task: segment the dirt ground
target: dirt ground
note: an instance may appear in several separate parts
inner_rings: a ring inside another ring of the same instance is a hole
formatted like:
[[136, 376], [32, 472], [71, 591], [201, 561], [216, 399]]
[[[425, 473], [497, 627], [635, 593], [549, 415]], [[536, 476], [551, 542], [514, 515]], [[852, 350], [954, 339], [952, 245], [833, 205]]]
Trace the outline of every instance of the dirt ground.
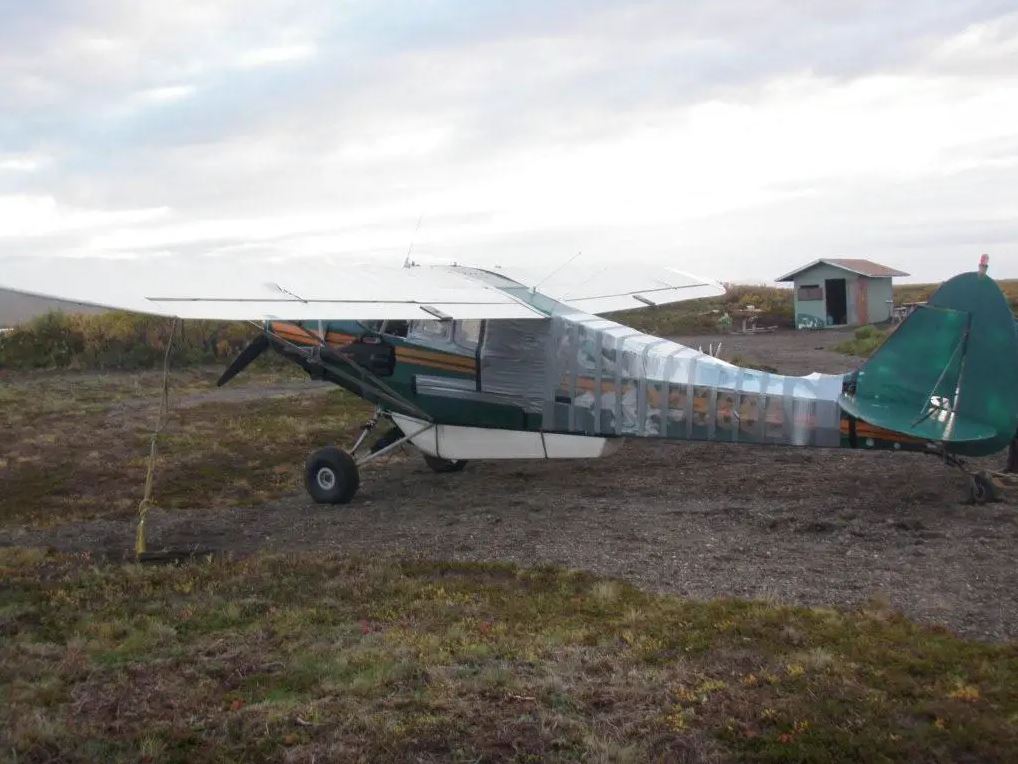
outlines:
[[720, 356], [728, 361], [754, 362], [776, 367], [780, 373], [802, 375], [814, 372], [839, 373], [850, 371], [863, 361], [834, 351], [833, 347], [853, 337], [853, 330], [795, 331], [790, 330], [748, 335], [737, 334], [690, 336], [674, 338], [684, 344], [701, 349], [706, 353], [712, 346], [716, 351], [720, 344]]
[[[631, 440], [613, 458], [581, 462], [476, 462], [460, 474], [432, 475], [417, 454], [407, 451], [364, 469], [360, 493], [349, 506], [334, 508], [316, 506], [296, 486], [292, 495], [259, 506], [152, 511], [149, 522], [150, 546], [210, 548], [238, 554], [260, 549], [340, 551], [361, 555], [471, 560], [506, 560], [528, 565], [547, 563], [621, 577], [646, 587], [695, 598], [744, 597], [815, 606], [853, 606], [877, 599], [920, 621], [942, 625], [970, 637], [994, 641], [1018, 638], [1018, 574], [1014, 566], [1018, 524], [1014, 496], [1002, 504], [975, 506], [963, 503], [965, 483], [960, 473], [922, 455], [709, 444], [672, 444]], [[853, 360], [829, 350], [847, 334], [783, 332], [771, 335], [686, 338], [686, 344], [705, 346], [723, 340], [722, 356], [761, 361], [787, 373], [851, 369]], [[131, 550], [135, 523], [128, 519], [97, 519], [44, 528], [0, 528], [0, 545], [30, 545], [122, 556]], [[1003, 454], [987, 466], [1003, 465]]]

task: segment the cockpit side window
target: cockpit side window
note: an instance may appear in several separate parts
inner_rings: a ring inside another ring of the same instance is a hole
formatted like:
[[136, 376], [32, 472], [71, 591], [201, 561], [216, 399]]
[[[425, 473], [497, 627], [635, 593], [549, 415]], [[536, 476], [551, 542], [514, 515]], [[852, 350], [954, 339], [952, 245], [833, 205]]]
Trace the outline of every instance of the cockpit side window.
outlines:
[[382, 330], [383, 334], [404, 338], [408, 335], [410, 321], [402, 320], [388, 320], [383, 323]]
[[446, 344], [450, 342], [452, 337], [452, 322], [436, 320], [415, 320], [410, 323], [409, 330], [407, 335], [408, 339], [422, 341], [429, 344]]
[[468, 352], [472, 354], [476, 351], [481, 340], [483, 320], [470, 320], [445, 321], [431, 320], [416, 320], [410, 322], [407, 336], [408, 340], [440, 349], [446, 349], [453, 352]]

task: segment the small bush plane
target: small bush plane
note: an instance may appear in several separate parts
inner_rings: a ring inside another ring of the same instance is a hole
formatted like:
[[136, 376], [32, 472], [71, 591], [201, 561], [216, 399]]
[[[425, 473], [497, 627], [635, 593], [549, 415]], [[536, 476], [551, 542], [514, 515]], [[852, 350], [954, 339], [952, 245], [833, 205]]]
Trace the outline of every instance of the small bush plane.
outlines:
[[[306, 488], [316, 503], [348, 503], [359, 489], [359, 467], [409, 442], [436, 472], [457, 472], [471, 459], [557, 459], [606, 457], [627, 437], [817, 447], [918, 451], [936, 455], [968, 474], [973, 501], [994, 499], [995, 486], [986, 473], [968, 470], [964, 458], [996, 453], [1012, 444], [1018, 425], [1018, 332], [1007, 302], [982, 262], [978, 271], [954, 276], [898, 327], [871, 359], [851, 373], [789, 376], [741, 367], [667, 339], [651, 336], [602, 317], [607, 313], [723, 294], [719, 283], [667, 268], [641, 267], [574, 269], [539, 280], [498, 268], [412, 265], [282, 268], [269, 283], [223, 264], [204, 262], [200, 268], [136, 262], [8, 260], [0, 270], [0, 286], [29, 294], [166, 316], [255, 322], [260, 332], [218, 380], [222, 386], [269, 348], [302, 367], [311, 377], [335, 383], [376, 405], [376, 412], [348, 451], [330, 445], [313, 452], [306, 461]], [[384, 421], [392, 426], [371, 444], [373, 430]]]

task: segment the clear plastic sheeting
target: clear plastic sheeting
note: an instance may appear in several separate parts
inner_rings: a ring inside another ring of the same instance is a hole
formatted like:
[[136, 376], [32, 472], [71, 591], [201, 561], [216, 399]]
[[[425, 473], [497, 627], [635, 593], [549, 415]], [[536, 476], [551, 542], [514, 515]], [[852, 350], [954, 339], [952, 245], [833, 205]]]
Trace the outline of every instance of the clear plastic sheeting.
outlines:
[[[547, 358], [542, 371], [546, 386], [543, 391], [543, 430], [593, 435], [635, 436], [813, 446], [838, 446], [840, 441], [840, 398], [843, 380], [842, 375], [787, 376], [741, 368], [674, 342], [650, 336], [608, 320], [577, 312], [555, 316], [548, 322], [521, 322], [531, 334], [541, 325], [548, 325]], [[530, 388], [532, 378], [520, 382]]]

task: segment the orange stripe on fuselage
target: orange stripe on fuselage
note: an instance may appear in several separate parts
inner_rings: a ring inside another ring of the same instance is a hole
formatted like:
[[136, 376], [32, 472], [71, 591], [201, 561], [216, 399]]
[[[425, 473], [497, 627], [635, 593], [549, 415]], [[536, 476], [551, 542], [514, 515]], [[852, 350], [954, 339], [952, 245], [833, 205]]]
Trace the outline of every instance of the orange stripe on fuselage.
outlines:
[[336, 332], [326, 332], [326, 342], [330, 345], [340, 346], [348, 344], [356, 339], [353, 335]]
[[441, 364], [451, 366], [463, 371], [473, 373], [476, 369], [476, 359], [469, 357], [423, 350], [417, 348], [397, 347], [396, 352], [397, 360], [409, 363], [420, 363]]
[[[295, 324], [284, 322], [270, 322], [270, 330], [280, 336], [300, 344], [317, 344], [321, 341], [318, 332]], [[343, 333], [331, 331], [325, 333], [325, 340], [327, 344], [337, 346], [345, 345], [353, 341], [356, 337]]]
[[[424, 348], [397, 346], [396, 351], [397, 362], [473, 375], [476, 371], [476, 359], [472, 357], [423, 349]], [[318, 333], [298, 325], [286, 322], [270, 322], [271, 331], [284, 339], [300, 345], [317, 345], [321, 341]], [[341, 347], [355, 341], [356, 337], [344, 333], [329, 331], [325, 337], [326, 344], [332, 347]]]
[[270, 322], [269, 327], [272, 332], [281, 337], [297, 344], [308, 345], [319, 344], [320, 340], [319, 336], [310, 330], [297, 325], [283, 322]]
[[[856, 433], [857, 437], [870, 438], [892, 442], [921, 444], [927, 442], [922, 439], [917, 438], [875, 426], [862, 420], [856, 420]], [[850, 423], [848, 419], [842, 419], [840, 428], [842, 436], [848, 436], [850, 433]]]

